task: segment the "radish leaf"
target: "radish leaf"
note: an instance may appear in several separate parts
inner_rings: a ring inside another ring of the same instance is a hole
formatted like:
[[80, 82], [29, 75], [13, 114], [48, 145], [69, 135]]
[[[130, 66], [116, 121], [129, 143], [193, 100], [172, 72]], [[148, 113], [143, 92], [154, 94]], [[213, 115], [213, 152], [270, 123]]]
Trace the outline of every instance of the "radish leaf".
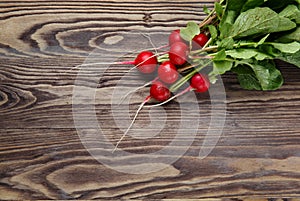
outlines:
[[192, 41], [193, 38], [200, 33], [200, 30], [198, 24], [194, 22], [188, 22], [186, 27], [181, 29], [180, 31], [180, 35], [184, 40], [188, 41]]
[[279, 13], [279, 16], [288, 18], [292, 20], [296, 20], [294, 21], [298, 24], [300, 24], [300, 10], [298, 9], [296, 5], [288, 5], [286, 8]]
[[297, 51], [299, 52], [293, 54], [289, 54], [283, 53], [277, 57], [279, 59], [284, 61], [295, 65], [300, 68], [300, 51]]
[[253, 64], [248, 65], [251, 67], [255, 74], [261, 86], [262, 90], [274, 90], [280, 88], [283, 83], [283, 78], [280, 72], [275, 66], [274, 64], [269, 62], [265, 60], [265, 61], [256, 62]]
[[255, 58], [257, 60], [261, 60], [270, 59], [274, 58], [272, 56], [260, 51], [256, 49], [245, 49], [239, 48], [241, 49], [235, 49], [226, 51], [226, 55], [230, 56], [230, 57], [238, 59], [248, 59]]
[[212, 39], [215, 40], [218, 36], [218, 32], [215, 26], [211, 25], [209, 25], [208, 28]]
[[260, 40], [255, 46], [256, 47], [263, 44], [269, 36], [271, 34], [268, 34]]
[[224, 15], [221, 21], [220, 22], [219, 26], [220, 34], [220, 38], [222, 39], [227, 37], [231, 34], [232, 26], [234, 22], [236, 14], [236, 12], [234, 11], [227, 11]]
[[300, 27], [297, 28], [297, 29], [292, 32], [282, 36], [275, 41], [277, 42], [289, 42], [296, 41], [300, 42]]
[[236, 20], [232, 27], [232, 32], [231, 36], [237, 39], [240, 38], [249, 36], [267, 34], [269, 33], [285, 31], [290, 30], [296, 27], [296, 24], [287, 18], [281, 17], [274, 11], [269, 8], [264, 8], [256, 7], [258, 8], [248, 10], [248, 11], [241, 13]]
[[203, 11], [205, 14], [209, 14], [211, 12], [205, 4], [203, 7]]
[[246, 0], [228, 0], [227, 3], [227, 10], [236, 11], [234, 12], [239, 13], [243, 7], [243, 5], [248, 1]]
[[228, 71], [231, 70], [232, 66], [233, 66], [233, 62], [232, 61], [222, 60], [220, 61], [213, 61], [213, 70], [210, 75], [219, 75], [223, 74]]
[[283, 78], [280, 71], [276, 68], [273, 62], [266, 60], [262, 61], [258, 61], [260, 62], [254, 60], [252, 63], [245, 63], [245, 61], [243, 65], [240, 65], [232, 70], [234, 72], [238, 74], [238, 79], [240, 83], [241, 86], [246, 89], [253, 90], [251, 89], [260, 90], [275, 90], [282, 86], [283, 82]]
[[243, 6], [241, 11], [243, 12], [250, 9], [257, 7], [263, 4], [264, 2], [264, 0], [248, 0]]
[[240, 84], [242, 88], [249, 90], [262, 90], [261, 86], [258, 80], [255, 75], [254, 71], [249, 67], [245, 65], [237, 65], [239, 66], [235, 68], [234, 67], [233, 72], [237, 73], [237, 77]]
[[218, 44], [219, 48], [232, 49], [233, 49], [235, 42], [233, 39], [234, 38], [228, 37], [230, 38], [226, 38], [224, 39]]
[[221, 4], [217, 2], [215, 2], [215, 7], [216, 13], [219, 19], [220, 19], [223, 14], [223, 8]]
[[290, 53], [292, 54], [297, 52], [300, 51], [300, 43], [295, 41], [291, 43], [267, 43], [273, 46], [275, 48], [279, 50], [284, 53]]

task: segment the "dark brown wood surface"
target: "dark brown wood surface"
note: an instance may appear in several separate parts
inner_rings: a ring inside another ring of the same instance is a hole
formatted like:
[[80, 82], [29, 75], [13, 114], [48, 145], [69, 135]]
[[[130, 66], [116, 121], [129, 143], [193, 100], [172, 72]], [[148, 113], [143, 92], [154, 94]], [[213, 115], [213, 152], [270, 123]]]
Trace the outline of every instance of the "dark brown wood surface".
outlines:
[[[138, 199], [207, 198], [217, 199], [237, 197], [243, 199], [258, 197], [271, 198], [289, 198], [300, 197], [300, 69], [278, 61], [286, 82], [280, 90], [269, 92], [258, 92], [241, 90], [233, 73], [224, 75], [223, 80], [226, 92], [227, 116], [222, 135], [217, 144], [209, 156], [201, 160], [197, 157], [203, 138], [202, 134], [197, 135], [195, 141], [184, 155], [161, 171], [147, 174], [132, 174], [122, 173], [105, 166], [93, 158], [81, 143], [74, 124], [72, 109], [72, 97], [75, 79], [79, 71], [72, 68], [83, 63], [91, 52], [105, 44], [108, 51], [103, 51], [103, 61], [117, 53], [124, 53], [127, 59], [132, 58], [129, 54], [131, 50], [141, 49], [147, 39], [138, 35], [142, 32], [156, 35], [156, 39], [161, 40], [169, 31], [184, 26], [189, 20], [200, 22], [205, 16], [202, 10], [202, 5], [213, 6], [212, 0], [188, 1], [177, 0], [165, 1], [154, 0], [144, 1], [123, 0], [107, 1], [98, 0], [80, 1], [76, 0], [66, 1], [14, 1], [0, 1], [0, 165], [0, 200], [45, 199], [107, 199], [134, 198]], [[97, 89], [100, 100], [96, 104], [96, 110], [99, 121], [108, 137], [115, 143], [120, 136], [113, 124], [109, 106], [111, 102], [106, 97], [116, 84], [124, 71], [124, 66], [115, 66], [108, 71], [104, 80]], [[179, 110], [175, 103], [164, 106], [173, 127], [166, 128], [162, 136], [145, 141], [126, 137], [120, 147], [133, 153], [150, 153], [163, 148], [172, 140], [179, 117]], [[210, 104], [209, 97], [201, 94], [198, 101], [202, 111], [203, 131], [207, 128]], [[149, 122], [148, 114], [144, 111], [139, 118], [139, 122]], [[132, 115], [139, 101], [131, 106]], [[121, 33], [125, 38], [118, 37]]]

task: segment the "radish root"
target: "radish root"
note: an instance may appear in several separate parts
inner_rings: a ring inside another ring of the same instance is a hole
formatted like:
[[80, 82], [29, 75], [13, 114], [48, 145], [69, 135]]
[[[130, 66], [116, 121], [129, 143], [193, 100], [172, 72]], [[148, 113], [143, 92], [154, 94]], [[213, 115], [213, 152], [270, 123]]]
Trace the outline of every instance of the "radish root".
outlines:
[[158, 77], [153, 80], [149, 82], [148, 82], [145, 84], [141, 86], [136, 88], [136, 89], [130, 91], [123, 96], [120, 101], [118, 105], [122, 104], [128, 95], [129, 95], [139, 90], [148, 86], [159, 79]]
[[113, 154], [116, 151], [119, 145], [124, 138], [126, 136], [130, 129], [133, 125], [139, 113], [143, 107], [151, 98], [151, 96], [148, 96], [140, 105], [138, 109], [135, 114], [134, 118], [132, 119], [131, 123], [127, 129], [121, 137], [115, 146], [112, 152]]

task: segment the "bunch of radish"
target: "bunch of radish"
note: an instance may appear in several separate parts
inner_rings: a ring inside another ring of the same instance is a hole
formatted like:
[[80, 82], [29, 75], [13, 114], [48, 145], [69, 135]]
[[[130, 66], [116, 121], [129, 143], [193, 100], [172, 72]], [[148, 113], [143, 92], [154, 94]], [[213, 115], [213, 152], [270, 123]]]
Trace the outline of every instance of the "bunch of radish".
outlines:
[[[139, 112], [149, 100], [154, 99], [160, 103], [148, 106], [149, 107], [154, 107], [165, 103], [172, 100], [181, 95], [190, 91], [193, 91], [202, 93], [208, 91], [210, 84], [208, 76], [202, 73], [199, 73], [197, 69], [184, 76], [182, 80], [178, 78], [180, 73], [193, 68], [196, 67], [189, 63], [190, 52], [202, 48], [209, 40], [208, 36], [204, 33], [200, 33], [193, 38], [192, 41], [185, 41], [180, 35], [180, 30], [173, 30], [169, 36], [169, 40], [168, 51], [162, 54], [156, 54], [150, 51], [141, 51], [132, 62], [123, 62], [123, 64], [133, 64], [137, 68], [140, 73], [149, 75], [150, 74], [157, 74], [157, 76], [154, 80], [150, 82], [150, 89], [149, 94], [141, 104], [136, 113], [130, 125], [124, 133], [116, 145], [114, 151], [116, 150], [119, 144], [126, 135], [132, 126]], [[185, 82], [189, 82], [189, 87], [172, 96]]]
[[[188, 92], [192, 91], [202, 93], [208, 91], [211, 82], [213, 84], [217, 81], [218, 76], [230, 71], [236, 74], [241, 87], [248, 90], [276, 90], [280, 88], [284, 82], [283, 77], [279, 69], [277, 69], [275, 60], [280, 60], [287, 62], [300, 68], [300, 4], [299, 0], [283, 1], [279, 4], [273, 4], [274, 0], [255, 1], [251, 0], [222, 0], [215, 1], [213, 10], [204, 7], [203, 10], [208, 16], [199, 24], [195, 22], [188, 22], [185, 27], [171, 32], [169, 36], [169, 44], [160, 48], [156, 48], [155, 51], [159, 50], [163, 48], [168, 48], [167, 52], [154, 53], [150, 51], [143, 51], [138, 54], [134, 61], [118, 62], [114, 64], [127, 64], [134, 65], [133, 69], [137, 69], [140, 73], [150, 75], [158, 75], [154, 80], [137, 89], [151, 85], [149, 94], [141, 104], [128, 128], [116, 145], [115, 151], [133, 124], [140, 110], [144, 107], [155, 107], [166, 103]], [[144, 105], [152, 99], [160, 102], [153, 105]], [[203, 73], [203, 69], [207, 67], [212, 64], [212, 69], [208, 69], [207, 74]], [[190, 85], [186, 88], [181, 87], [186, 83]], [[280, 23], [280, 26], [271, 26], [276, 23]]]
[[[153, 81], [150, 88], [150, 96], [158, 101], [165, 101], [171, 98], [171, 93], [176, 91], [170, 91], [169, 86], [177, 81], [179, 77], [179, 70], [189, 64], [188, 62], [189, 54], [191, 50], [195, 50], [202, 47], [206, 44], [209, 39], [204, 33], [200, 33], [193, 38], [193, 42], [191, 46], [188, 45], [188, 42], [183, 40], [180, 35], [180, 30], [175, 30], [170, 34], [169, 39], [169, 43], [168, 60], [164, 60], [163, 62], [159, 63], [156, 55], [150, 51], [144, 51], [139, 53], [133, 63], [136, 67], [141, 73], [146, 74], [157, 73], [158, 77], [155, 79]], [[190, 80], [190, 85], [189, 89], [198, 92], [206, 92], [209, 87], [209, 82], [206, 75], [198, 73], [195, 73]]]

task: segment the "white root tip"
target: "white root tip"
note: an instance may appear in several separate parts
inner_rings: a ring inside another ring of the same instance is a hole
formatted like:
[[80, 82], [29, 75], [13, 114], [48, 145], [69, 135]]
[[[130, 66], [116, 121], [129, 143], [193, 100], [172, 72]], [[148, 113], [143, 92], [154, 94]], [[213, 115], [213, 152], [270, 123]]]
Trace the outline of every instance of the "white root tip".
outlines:
[[132, 119], [131, 123], [127, 129], [118, 141], [113, 150], [112, 151], [113, 154], [117, 149], [119, 145], [124, 138], [126, 136], [130, 129], [133, 125], [139, 113], [145, 104], [149, 101], [151, 97], [149, 95], [140, 105], [138, 109], [135, 114], [134, 118]]

